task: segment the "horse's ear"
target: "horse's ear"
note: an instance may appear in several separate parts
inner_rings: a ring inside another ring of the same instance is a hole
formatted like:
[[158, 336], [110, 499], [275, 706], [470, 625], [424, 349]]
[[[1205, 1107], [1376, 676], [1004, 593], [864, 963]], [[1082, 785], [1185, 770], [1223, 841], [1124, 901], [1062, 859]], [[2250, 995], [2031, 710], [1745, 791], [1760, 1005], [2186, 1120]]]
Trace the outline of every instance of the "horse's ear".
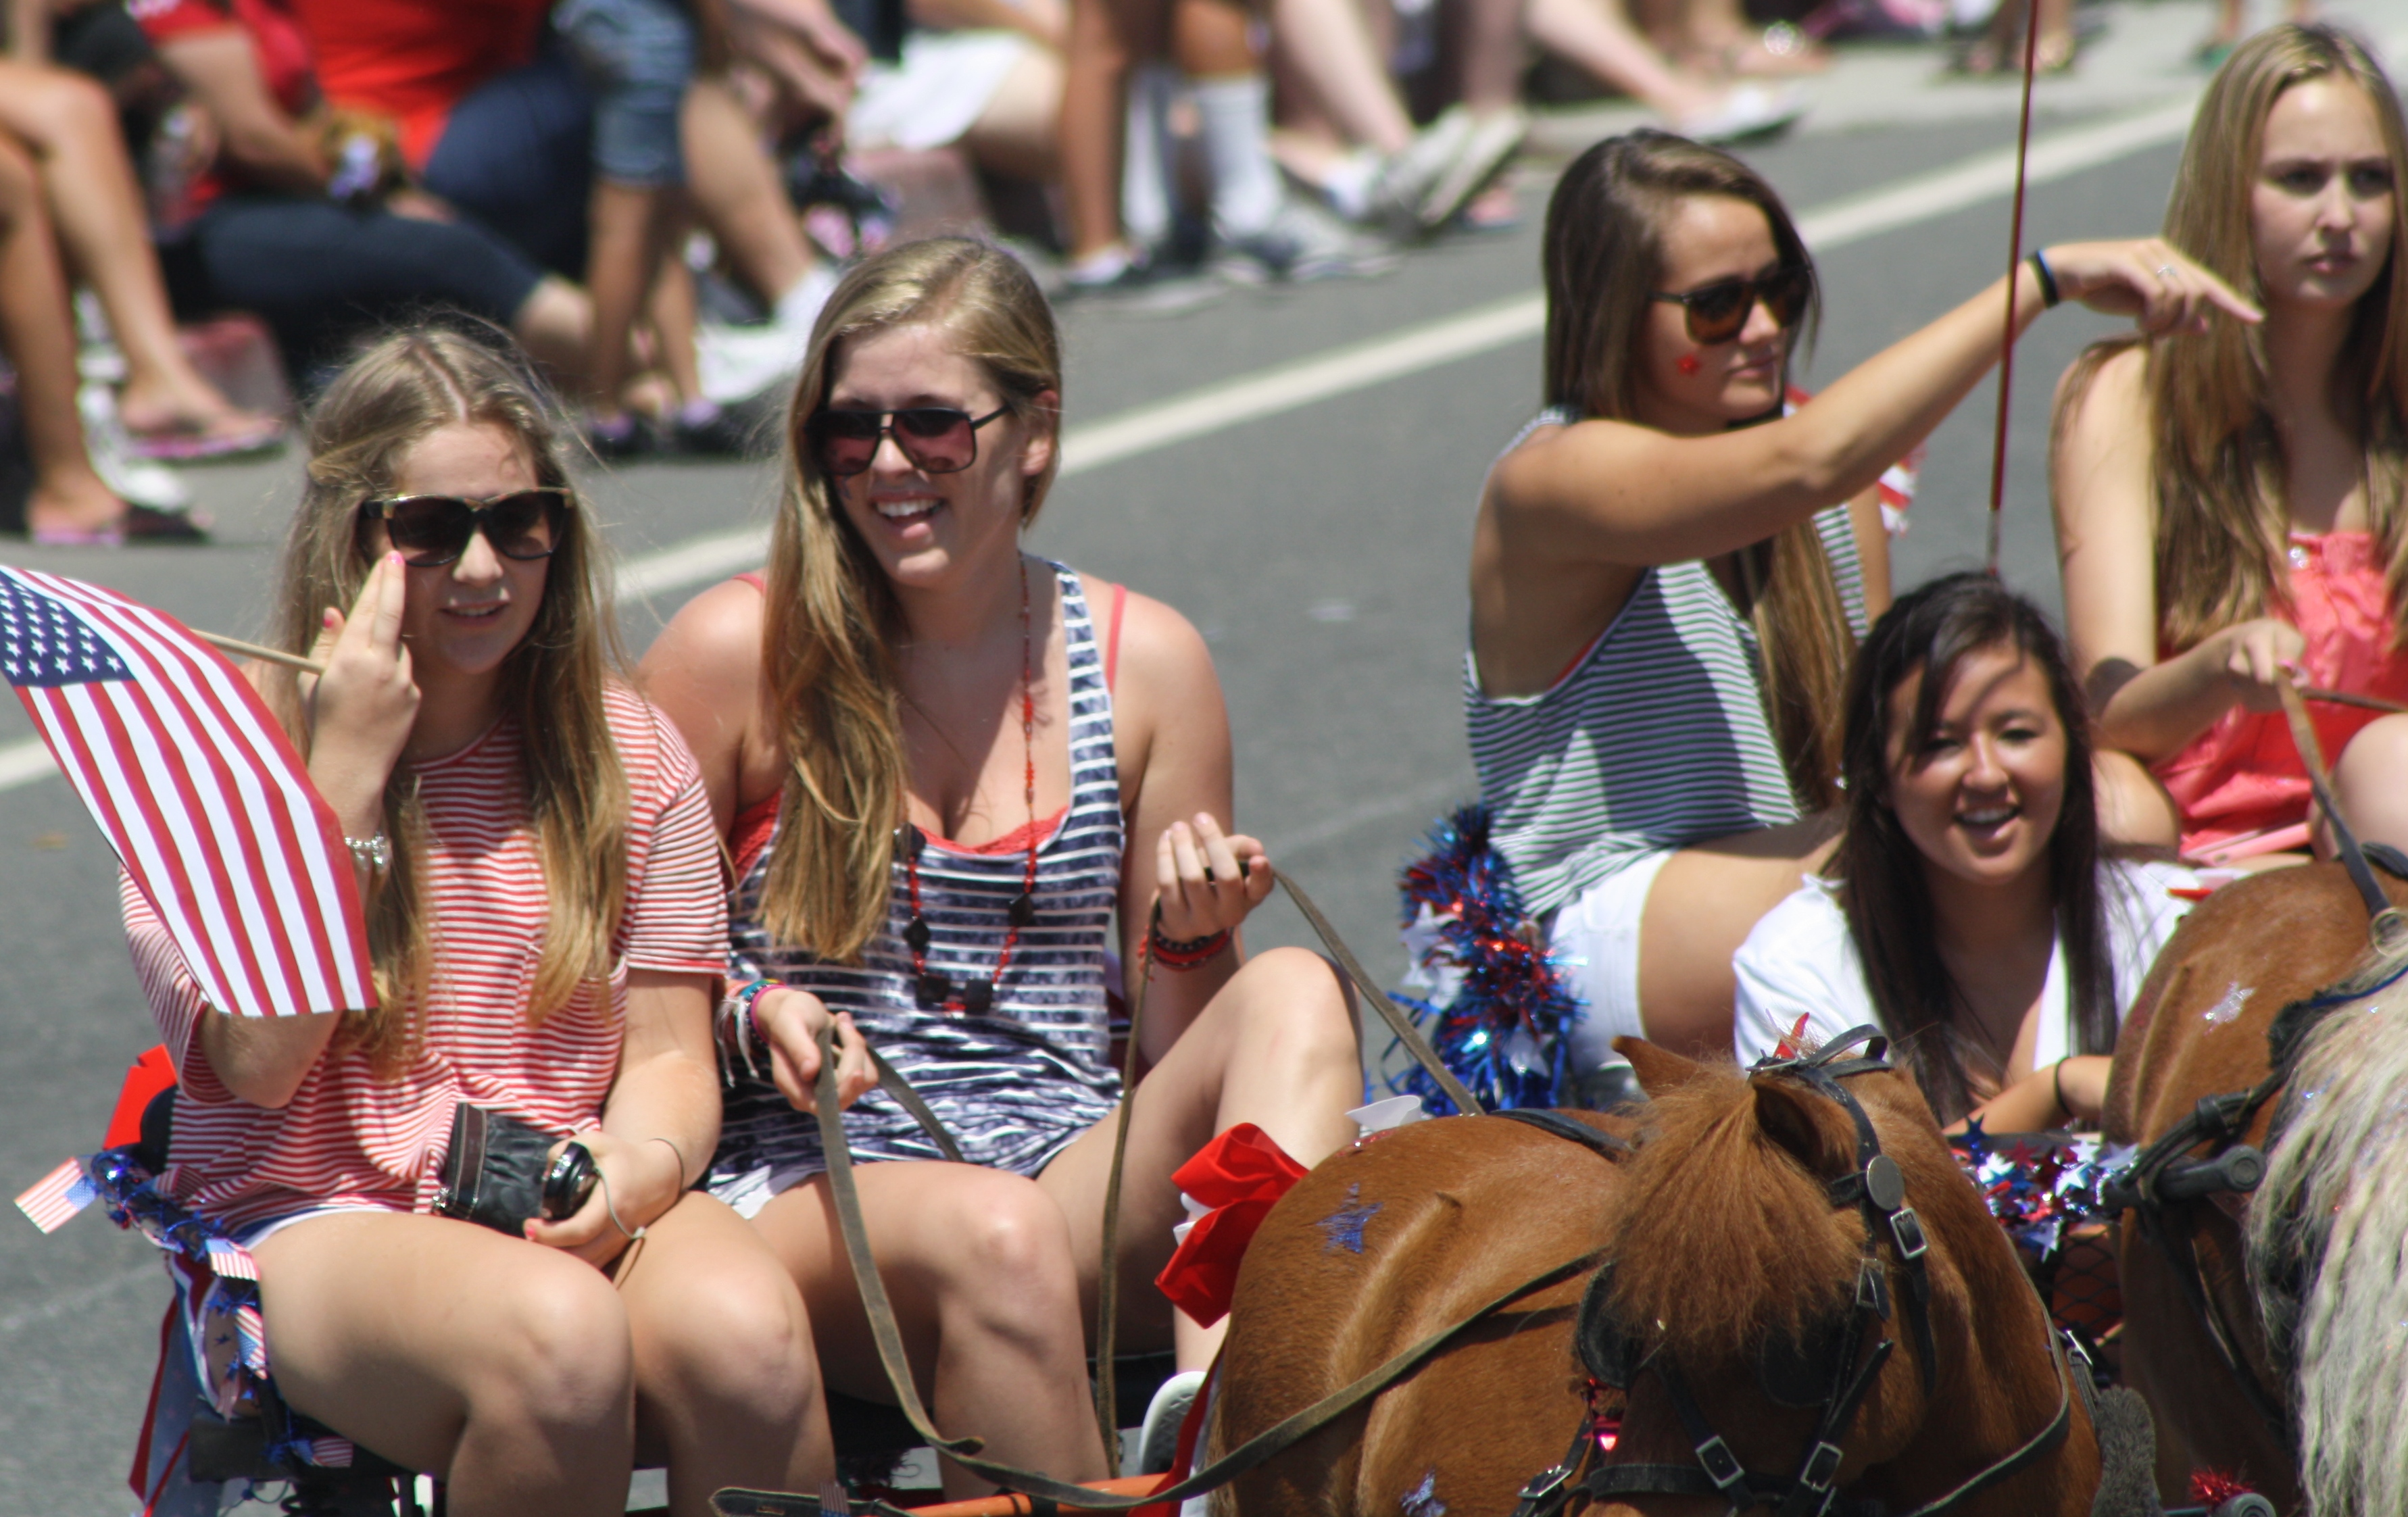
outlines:
[[1777, 1078], [1751, 1079], [1758, 1128], [1770, 1141], [1791, 1153], [1812, 1174], [1828, 1179], [1843, 1174], [1853, 1163], [1854, 1131], [1837, 1106], [1792, 1081]]
[[1713, 1066], [1684, 1057], [1639, 1038], [1625, 1036], [1614, 1038], [1612, 1046], [1630, 1061], [1641, 1087], [1652, 1098], [1709, 1074]]

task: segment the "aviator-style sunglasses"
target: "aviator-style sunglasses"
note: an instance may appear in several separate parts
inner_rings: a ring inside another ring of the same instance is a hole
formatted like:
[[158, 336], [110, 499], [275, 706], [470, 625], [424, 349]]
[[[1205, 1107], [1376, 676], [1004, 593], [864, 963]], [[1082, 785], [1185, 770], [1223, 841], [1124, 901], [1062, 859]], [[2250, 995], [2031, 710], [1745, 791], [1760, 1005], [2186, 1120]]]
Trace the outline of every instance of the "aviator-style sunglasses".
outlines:
[[1761, 301], [1781, 329], [1787, 330], [1802, 316], [1814, 286], [1812, 266], [1799, 264], [1784, 265], [1767, 276], [1721, 279], [1684, 293], [1652, 293], [1650, 299], [1684, 306], [1689, 339], [1706, 347], [1727, 342], [1739, 337], [1757, 302]]
[[472, 536], [481, 533], [495, 553], [511, 560], [529, 561], [550, 557], [559, 547], [563, 516], [575, 503], [574, 492], [563, 487], [538, 487], [482, 500], [431, 494], [367, 500], [360, 506], [360, 522], [364, 540], [369, 522], [382, 521], [390, 543], [410, 567], [429, 568], [449, 565], [464, 555]]
[[823, 409], [810, 418], [806, 427], [822, 467], [834, 478], [857, 476], [870, 467], [882, 437], [891, 436], [908, 460], [927, 475], [958, 472], [969, 467], [977, 458], [977, 430], [1008, 413], [1009, 406], [974, 419], [964, 410], [949, 408], [923, 407], [884, 411], [862, 409]]

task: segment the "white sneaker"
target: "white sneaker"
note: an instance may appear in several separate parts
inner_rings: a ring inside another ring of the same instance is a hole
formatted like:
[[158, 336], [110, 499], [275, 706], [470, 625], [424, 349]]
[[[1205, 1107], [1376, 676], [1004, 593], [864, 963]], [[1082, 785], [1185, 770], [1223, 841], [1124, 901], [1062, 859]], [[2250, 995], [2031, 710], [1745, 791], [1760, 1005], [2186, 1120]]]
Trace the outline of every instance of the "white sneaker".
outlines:
[[1286, 195], [1269, 223], [1256, 232], [1237, 236], [1222, 233], [1223, 250], [1215, 262], [1216, 271], [1237, 284], [1261, 284], [1275, 280], [1297, 281], [1373, 276], [1391, 272], [1401, 261], [1393, 247], [1383, 240], [1348, 226], [1330, 213], [1294, 195]]
[[1175, 1373], [1157, 1388], [1143, 1420], [1138, 1443], [1137, 1467], [1128, 1473], [1141, 1475], [1165, 1473], [1172, 1467], [1182, 1427], [1206, 1379], [1203, 1371], [1191, 1370]]
[[1421, 131], [1402, 150], [1385, 161], [1371, 190], [1368, 213], [1362, 219], [1383, 224], [1393, 236], [1414, 236], [1427, 229], [1422, 208], [1426, 198], [1460, 155], [1474, 128], [1474, 119], [1463, 107], [1452, 107]]
[[1719, 105], [1700, 115], [1672, 123], [1676, 133], [1706, 145], [1722, 145], [1775, 133], [1796, 122], [1807, 109], [1803, 93], [1795, 87], [1774, 88], [1749, 82], [1733, 88]]

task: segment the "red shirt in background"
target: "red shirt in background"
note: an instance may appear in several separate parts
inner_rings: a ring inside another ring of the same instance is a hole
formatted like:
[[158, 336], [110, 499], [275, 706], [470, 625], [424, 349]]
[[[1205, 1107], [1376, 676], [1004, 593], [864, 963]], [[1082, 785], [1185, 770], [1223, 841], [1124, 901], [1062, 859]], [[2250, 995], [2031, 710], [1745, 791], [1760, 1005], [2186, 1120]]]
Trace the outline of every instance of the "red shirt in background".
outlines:
[[[134, 0], [128, 9], [155, 46], [208, 33], [239, 31], [249, 37], [265, 87], [274, 102], [290, 116], [300, 119], [317, 105], [318, 95], [308, 39], [283, 0]], [[185, 214], [194, 214], [229, 189], [240, 185], [243, 177], [222, 159], [194, 179], [185, 193]]]
[[403, 154], [412, 169], [423, 169], [443, 133], [452, 108], [461, 98], [490, 79], [532, 61], [552, 0], [289, 0], [315, 55], [318, 82], [326, 98], [338, 107], [373, 112], [397, 121]]

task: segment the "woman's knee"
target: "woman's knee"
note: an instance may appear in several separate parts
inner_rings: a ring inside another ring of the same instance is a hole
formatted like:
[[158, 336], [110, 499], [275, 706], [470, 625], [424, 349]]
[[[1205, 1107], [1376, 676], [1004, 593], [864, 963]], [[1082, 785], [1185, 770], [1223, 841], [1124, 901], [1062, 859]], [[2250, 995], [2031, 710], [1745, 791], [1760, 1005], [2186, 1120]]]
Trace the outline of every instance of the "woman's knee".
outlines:
[[14, 116], [13, 124], [47, 156], [66, 148], [117, 136], [116, 110], [109, 93], [100, 83], [79, 73], [60, 67], [29, 71], [23, 80], [22, 111]]
[[1340, 972], [1323, 956], [1299, 948], [1283, 947], [1252, 957], [1221, 994], [1237, 996], [1244, 1016], [1243, 1037], [1273, 1043], [1286, 1055], [1311, 1064], [1343, 1062], [1351, 1067], [1359, 1056], [1359, 1028], [1355, 1002]]
[[756, 1256], [704, 1261], [680, 1271], [672, 1290], [648, 1293], [634, 1309], [645, 1388], [720, 1409], [723, 1413], [741, 1411], [774, 1420], [796, 1419], [818, 1395], [819, 1378], [808, 1316], [791, 1279], [765, 1250]]
[[617, 1294], [604, 1276], [580, 1261], [548, 1254], [495, 1283], [497, 1296], [488, 1327], [470, 1344], [467, 1395], [471, 1414], [525, 1420], [545, 1426], [585, 1427], [624, 1413], [633, 1391], [633, 1353], [628, 1321]]
[[2408, 716], [2391, 714], [2369, 723], [2351, 738], [2334, 766], [2332, 777], [2343, 812], [2366, 837], [2408, 849]]

